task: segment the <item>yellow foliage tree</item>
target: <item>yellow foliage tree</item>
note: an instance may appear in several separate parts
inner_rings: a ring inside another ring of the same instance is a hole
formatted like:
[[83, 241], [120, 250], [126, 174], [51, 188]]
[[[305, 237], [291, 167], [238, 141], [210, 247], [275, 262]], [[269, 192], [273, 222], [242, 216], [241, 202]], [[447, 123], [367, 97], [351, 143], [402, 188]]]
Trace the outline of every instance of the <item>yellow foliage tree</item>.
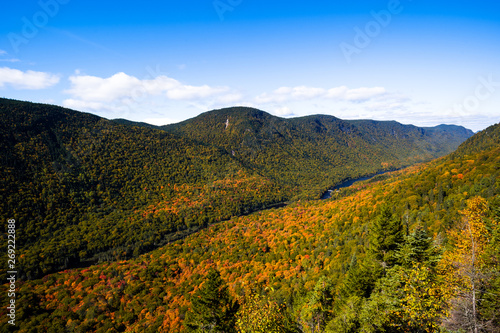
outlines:
[[448, 235], [452, 248], [444, 254], [442, 264], [448, 273], [446, 277], [448, 285], [453, 288], [452, 293], [453, 297], [450, 301], [451, 308], [450, 315], [446, 321], [446, 325], [451, 328], [461, 328], [474, 333], [480, 332], [482, 324], [478, 316], [478, 296], [483, 289], [487, 278], [484, 256], [485, 251], [492, 238], [491, 232], [487, 227], [485, 221], [488, 211], [487, 201], [479, 196], [468, 200], [466, 209], [460, 212], [463, 216], [462, 223], [456, 228], [450, 231]]
[[236, 327], [238, 333], [284, 333], [293, 332], [292, 326], [293, 326], [292, 322], [287, 313], [285, 305], [280, 305], [253, 292], [250, 293], [242, 302], [243, 304], [237, 314]]

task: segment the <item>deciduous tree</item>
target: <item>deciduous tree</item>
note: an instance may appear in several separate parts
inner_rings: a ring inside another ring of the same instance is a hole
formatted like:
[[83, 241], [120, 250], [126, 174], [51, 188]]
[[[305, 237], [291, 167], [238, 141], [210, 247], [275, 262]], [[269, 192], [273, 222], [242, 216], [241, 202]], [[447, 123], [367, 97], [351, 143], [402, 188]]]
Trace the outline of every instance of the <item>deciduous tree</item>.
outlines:
[[486, 323], [481, 317], [478, 310], [481, 304], [481, 299], [488, 287], [488, 283], [491, 277], [485, 253], [493, 239], [493, 233], [497, 228], [495, 221], [488, 229], [486, 221], [488, 213], [488, 206], [486, 200], [480, 197], [475, 197], [467, 201], [467, 208], [462, 211], [463, 216], [462, 223], [456, 228], [449, 232], [449, 238], [453, 248], [445, 254], [444, 266], [449, 268], [448, 283], [453, 286], [454, 296], [450, 301], [451, 311], [446, 323], [449, 328], [456, 329], [460, 328], [475, 333], [482, 331]]

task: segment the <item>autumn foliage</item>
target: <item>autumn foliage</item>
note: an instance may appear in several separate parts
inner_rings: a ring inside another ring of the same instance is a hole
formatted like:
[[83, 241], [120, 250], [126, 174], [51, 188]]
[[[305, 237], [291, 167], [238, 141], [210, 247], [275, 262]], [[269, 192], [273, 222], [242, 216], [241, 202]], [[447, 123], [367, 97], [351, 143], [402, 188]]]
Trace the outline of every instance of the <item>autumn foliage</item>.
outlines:
[[[48, 214], [24, 225], [34, 232], [32, 243], [20, 249], [26, 267], [37, 273], [36, 266], [42, 270], [38, 279], [18, 281], [16, 331], [23, 332], [179, 332], [207, 329], [246, 332], [437, 332], [447, 329], [456, 332], [462, 327], [480, 332], [499, 332], [500, 296], [500, 213], [500, 144], [491, 144], [497, 128], [489, 129], [490, 135], [476, 138], [460, 148], [461, 153], [370, 179], [338, 192], [329, 200], [305, 200], [293, 202], [284, 207], [251, 212], [281, 201], [290, 190], [228, 158], [225, 167], [200, 174], [200, 164], [210, 168], [215, 150], [155, 130], [134, 128], [157, 154], [169, 140], [191, 151], [176, 174], [166, 174], [168, 168], [152, 159], [138, 165], [121, 150], [122, 160], [101, 158], [94, 169], [84, 163], [86, 156], [98, 155], [104, 145], [92, 140], [92, 132], [81, 134], [92, 149], [74, 142], [72, 150], [81, 160], [90, 173], [82, 173], [82, 177], [62, 169], [55, 173], [38, 170], [49, 191], [36, 196], [25, 181], [17, 190], [28, 202], [14, 196], [21, 203], [15, 212], [33, 217], [27, 208], [33, 203]], [[70, 257], [76, 250], [81, 258], [109, 257], [107, 262], [45, 274], [61, 263], [47, 255], [66, 253]], [[140, 145], [127, 139], [130, 129], [107, 123], [93, 124], [93, 130], [121, 140], [139, 156], [146, 158]], [[8, 332], [4, 306], [0, 312], [0, 330]], [[160, 174], [161, 181], [152, 183], [140, 174]], [[89, 219], [82, 222], [70, 214], [85, 211]], [[64, 219], [75, 222], [60, 231], [54, 229]], [[72, 190], [72, 184], [88, 184], [82, 193]], [[213, 311], [210, 319], [197, 309], [205, 306]], [[12, 166], [4, 179], [19, 179]], [[34, 146], [23, 142], [25, 154], [33, 154]], [[137, 175], [136, 181], [120, 181], [129, 175]], [[1, 292], [0, 303], [6, 304], [6, 292]], [[74, 203], [75, 211], [62, 212]], [[98, 180], [106, 169], [107, 180]], [[43, 142], [42, 137], [35, 137], [34, 142]], [[221, 329], [222, 322], [232, 324]], [[167, 238], [177, 233], [178, 238]]]

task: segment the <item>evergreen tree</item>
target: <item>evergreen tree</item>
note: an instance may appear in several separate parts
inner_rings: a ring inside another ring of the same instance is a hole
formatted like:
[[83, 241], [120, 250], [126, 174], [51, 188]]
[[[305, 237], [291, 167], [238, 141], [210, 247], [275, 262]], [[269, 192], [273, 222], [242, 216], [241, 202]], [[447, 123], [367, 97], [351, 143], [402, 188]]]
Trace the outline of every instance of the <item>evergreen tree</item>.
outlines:
[[[375, 221], [373, 229], [370, 250], [377, 267], [384, 267], [384, 272], [380, 272], [369, 294], [360, 295], [361, 288], [355, 286], [350, 288], [359, 292], [356, 296], [365, 296], [365, 301], [358, 309], [357, 319], [344, 323], [355, 324], [354, 328], [366, 332], [433, 332], [437, 331], [440, 320], [444, 314], [444, 305], [446, 293], [440, 285], [437, 277], [436, 266], [440, 258], [439, 250], [434, 246], [431, 236], [429, 237], [425, 226], [419, 226], [407, 236], [403, 236], [403, 227], [400, 220], [394, 218], [389, 207], [385, 206]], [[353, 281], [347, 286], [366, 281], [366, 277], [360, 272], [353, 271], [348, 273]]]
[[330, 319], [332, 315], [332, 308], [334, 301], [334, 290], [331, 281], [324, 277], [321, 277], [315, 286], [313, 290], [308, 293], [301, 308], [300, 317], [300, 322], [303, 328], [302, 331], [312, 333], [319, 332], [323, 332], [326, 324]]
[[325, 333], [354, 333], [359, 332], [360, 326], [361, 325], [359, 315], [365, 300], [358, 296], [352, 296], [343, 302], [342, 307], [336, 311], [336, 315], [327, 325], [325, 329]]
[[404, 242], [404, 237], [403, 226], [400, 219], [394, 217], [390, 207], [388, 205], [384, 205], [381, 212], [375, 220], [371, 232], [370, 251], [374, 259], [380, 263], [384, 268], [393, 266], [396, 262], [395, 254], [399, 247]]
[[239, 307], [238, 303], [233, 300], [229, 294], [227, 286], [217, 270], [211, 269], [208, 274], [205, 282], [199, 290], [194, 295], [191, 301], [192, 305], [191, 309], [187, 314], [186, 319], [184, 324], [187, 330], [191, 332], [236, 332], [235, 328], [236, 314]]
[[357, 296], [367, 298], [370, 296], [377, 280], [383, 273], [381, 266], [371, 262], [362, 261], [362, 262], [351, 266], [347, 274], [342, 287], [341, 292], [342, 297], [347, 298], [351, 296]]
[[440, 250], [434, 246], [431, 236], [429, 237], [427, 229], [424, 227], [419, 225], [412, 233], [405, 237], [405, 242], [395, 254], [398, 263], [406, 268], [410, 268], [416, 264], [424, 264], [431, 268], [435, 268], [440, 258]]

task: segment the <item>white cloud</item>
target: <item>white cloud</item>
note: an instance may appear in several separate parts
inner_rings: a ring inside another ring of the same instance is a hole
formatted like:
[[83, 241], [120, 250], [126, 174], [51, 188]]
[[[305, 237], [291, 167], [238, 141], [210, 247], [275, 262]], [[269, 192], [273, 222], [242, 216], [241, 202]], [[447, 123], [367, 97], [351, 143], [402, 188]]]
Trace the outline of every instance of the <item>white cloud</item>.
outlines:
[[154, 125], [159, 126], [180, 122], [182, 120], [177, 120], [170, 118], [147, 118], [143, 120], [143, 122]]
[[64, 100], [63, 105], [68, 108], [79, 110], [91, 110], [95, 111], [104, 110], [109, 110], [109, 105], [99, 102], [91, 102], [73, 99], [68, 99]]
[[96, 110], [101, 109], [116, 109], [126, 104], [127, 105], [137, 107], [145, 99], [153, 96], [162, 97], [169, 100], [182, 101], [211, 100], [212, 103], [230, 103], [238, 101], [242, 96], [238, 93], [233, 91], [228, 87], [212, 87], [208, 85], [195, 86], [191, 85], [186, 85], [172, 78], [162, 75], [156, 77], [151, 79], [139, 79], [121, 72], [107, 78], [87, 75], [80, 75], [77, 73], [69, 78], [71, 84], [71, 88], [64, 91], [72, 97], [64, 102], [65, 106], [72, 107], [79, 105], [79, 108]]
[[218, 97], [218, 103], [225, 104], [233, 104], [241, 101], [243, 97], [244, 96], [240, 93], [236, 92], [232, 93], [227, 93], [222, 95]]
[[353, 101], [357, 101], [368, 100], [374, 97], [380, 96], [385, 94], [386, 92], [385, 88], [381, 87], [377, 87], [369, 88], [361, 87], [363, 88], [351, 89], [346, 91], [345, 98], [347, 100]]
[[319, 88], [303, 86], [299, 86], [297, 87], [281, 87], [275, 90], [271, 93], [264, 93], [256, 97], [256, 102], [261, 103], [282, 103], [291, 100], [301, 100], [310, 99], [323, 96], [326, 92], [323, 88]]
[[83, 102], [93, 103], [98, 102], [109, 102], [126, 96], [134, 89], [140, 86], [141, 82], [136, 78], [129, 76], [124, 73], [118, 73], [109, 78], [103, 79], [98, 77], [85, 75], [83, 76], [71, 76], [69, 79], [72, 85], [71, 89], [65, 91]]
[[285, 107], [278, 108], [274, 110], [274, 114], [278, 116], [291, 116], [295, 114], [289, 108], [285, 106]]
[[349, 90], [346, 86], [339, 86], [341, 87], [337, 87], [329, 89], [326, 97], [331, 98], [340, 98], [338, 99], [344, 98], [344, 97]]
[[267, 93], [263, 93], [255, 98], [255, 101], [258, 103], [281, 103], [286, 101], [287, 100], [287, 96], [285, 95], [281, 95], [277, 94], [273, 95]]
[[282, 87], [255, 97], [254, 102], [257, 108], [270, 111], [277, 116], [302, 116], [314, 114], [329, 114], [344, 119], [362, 119], [395, 120], [406, 119], [412, 113], [422, 112], [422, 106], [417, 105], [413, 100], [397, 92], [391, 92], [381, 86], [369, 87], [349, 88], [345, 86], [340, 86], [327, 89], [314, 87], [298, 86], [296, 87]]
[[211, 87], [207, 85], [199, 86], [193, 86], [177, 84], [176, 87], [167, 90], [166, 94], [168, 98], [175, 100], [184, 100], [201, 99], [228, 92], [229, 88], [225, 87]]
[[335, 87], [327, 90], [322, 88], [302, 86], [296, 87], [281, 87], [270, 93], [263, 93], [255, 98], [256, 103], [282, 103], [290, 101], [307, 100], [315, 98], [332, 99], [336, 99], [344, 101], [364, 101], [381, 96], [387, 93], [384, 87], [363, 87], [354, 89], [350, 89], [345, 86]]
[[9, 85], [16, 89], [20, 89], [35, 90], [44, 89], [52, 86], [58, 83], [60, 79], [58, 75], [42, 72], [38, 72], [29, 70], [25, 72], [20, 70], [4, 67], [0, 69], [0, 89], [7, 85]]
[[4, 55], [8, 53], [4, 50], [1, 50], [0, 48], [0, 55]]

